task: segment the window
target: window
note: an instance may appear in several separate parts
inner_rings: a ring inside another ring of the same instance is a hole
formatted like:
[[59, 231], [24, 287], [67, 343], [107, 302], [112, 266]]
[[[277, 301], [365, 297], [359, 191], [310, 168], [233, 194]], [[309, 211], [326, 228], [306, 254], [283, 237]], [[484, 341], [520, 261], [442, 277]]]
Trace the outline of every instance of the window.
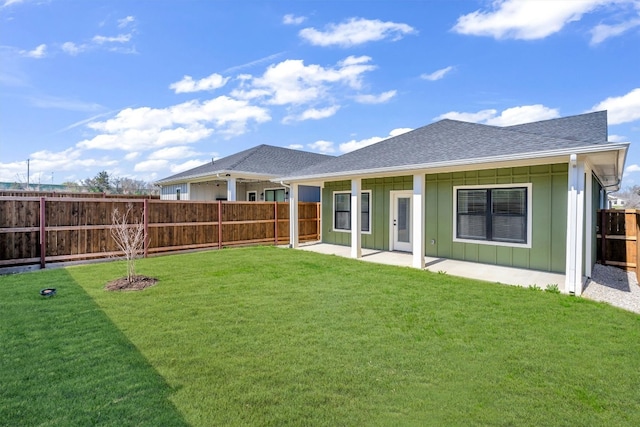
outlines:
[[[348, 192], [334, 192], [334, 230], [339, 231], [351, 231], [351, 193], [347, 191]], [[370, 233], [371, 225], [371, 209], [370, 207], [371, 191], [363, 191], [361, 194], [361, 232]]]
[[176, 189], [176, 200], [180, 200], [180, 189]]
[[247, 201], [254, 202], [257, 200], [257, 192], [255, 191], [248, 191], [247, 194]]
[[498, 242], [510, 244], [527, 244], [529, 233], [529, 200], [530, 186], [523, 187], [465, 188], [454, 188], [455, 196], [456, 221], [455, 235], [456, 239]]
[[285, 200], [285, 189], [268, 189], [264, 191], [265, 201], [271, 201], [284, 202]]

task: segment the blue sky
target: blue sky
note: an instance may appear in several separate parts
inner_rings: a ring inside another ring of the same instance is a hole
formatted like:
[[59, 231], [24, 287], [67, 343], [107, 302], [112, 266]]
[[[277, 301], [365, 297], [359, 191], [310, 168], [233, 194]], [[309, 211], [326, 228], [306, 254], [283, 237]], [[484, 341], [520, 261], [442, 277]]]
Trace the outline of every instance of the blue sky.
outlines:
[[58, 183], [81, 180], [105, 170], [112, 176], [153, 181], [262, 143], [337, 155], [446, 117], [494, 125], [508, 125], [608, 109], [611, 141], [631, 142], [622, 186], [640, 185], [640, 0], [520, 0], [422, 1], [418, 0], [264, 1], [126, 1], [0, 0], [0, 180], [25, 182], [30, 158], [30, 183]]

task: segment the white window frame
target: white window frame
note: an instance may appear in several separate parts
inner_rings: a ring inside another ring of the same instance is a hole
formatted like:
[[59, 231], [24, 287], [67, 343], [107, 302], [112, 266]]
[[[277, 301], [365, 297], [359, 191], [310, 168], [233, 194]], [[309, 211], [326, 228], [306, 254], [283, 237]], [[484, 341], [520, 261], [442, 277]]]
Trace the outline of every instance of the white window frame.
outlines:
[[283, 190], [284, 194], [284, 200], [287, 201], [288, 197], [286, 193], [287, 193], [287, 189], [284, 187], [276, 187], [272, 188], [264, 188], [262, 192], [263, 192], [264, 196], [264, 200], [262, 201], [267, 201], [266, 192], [269, 191], [274, 191]]
[[246, 201], [250, 201], [250, 195], [253, 194], [255, 195], [255, 200], [256, 202], [259, 201], [258, 196], [258, 194], [256, 190], [246, 191]]
[[[335, 222], [335, 194], [351, 194], [351, 191], [347, 190], [341, 191], [332, 191], [332, 230], [335, 232], [348, 233], [352, 230], [336, 229]], [[362, 231], [361, 229], [361, 234], [372, 234], [372, 190], [363, 190], [360, 192], [360, 196], [366, 192], [369, 196], [369, 208], [368, 215], [369, 231]]]
[[[523, 248], [532, 248], [532, 215], [533, 211], [532, 194], [532, 183], [512, 183], [510, 184], [469, 185], [457, 186], [453, 186], [453, 242], [470, 243], [484, 245]], [[527, 220], [526, 243], [516, 243], [485, 240], [467, 239], [457, 238], [457, 220], [458, 216], [457, 211], [457, 198], [458, 190], [481, 189], [494, 189], [496, 188], [526, 188], [527, 192]]]

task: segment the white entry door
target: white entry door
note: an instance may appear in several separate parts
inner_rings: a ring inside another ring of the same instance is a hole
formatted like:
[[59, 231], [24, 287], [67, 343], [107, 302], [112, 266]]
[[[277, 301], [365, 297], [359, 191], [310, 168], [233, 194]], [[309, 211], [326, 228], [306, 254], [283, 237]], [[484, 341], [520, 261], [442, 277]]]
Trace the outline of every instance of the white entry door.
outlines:
[[411, 208], [412, 192], [391, 192], [391, 241], [392, 245], [391, 250], [412, 252], [412, 228], [412, 210]]

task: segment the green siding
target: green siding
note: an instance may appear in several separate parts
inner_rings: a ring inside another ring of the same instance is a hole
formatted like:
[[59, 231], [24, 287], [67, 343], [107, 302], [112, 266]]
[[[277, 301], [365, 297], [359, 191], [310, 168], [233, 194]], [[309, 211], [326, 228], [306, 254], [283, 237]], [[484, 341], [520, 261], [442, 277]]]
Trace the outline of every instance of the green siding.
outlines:
[[[395, 177], [375, 178], [362, 180], [362, 190], [371, 190], [371, 234], [362, 233], [362, 247], [372, 249], [389, 250], [389, 222], [390, 190], [413, 190], [413, 176], [407, 176]], [[343, 181], [325, 182], [322, 197], [322, 239], [324, 243], [344, 245], [350, 245], [350, 232], [333, 232], [333, 191], [349, 191], [351, 187], [351, 181]]]
[[[565, 272], [566, 231], [567, 209], [566, 211], [568, 168], [566, 164], [509, 168], [426, 175], [425, 214], [426, 256], [447, 258], [555, 272]], [[453, 242], [453, 187], [461, 185], [490, 185], [492, 184], [532, 183], [532, 237], [531, 248], [518, 248], [471, 243]], [[430, 243], [435, 239], [435, 244]]]

